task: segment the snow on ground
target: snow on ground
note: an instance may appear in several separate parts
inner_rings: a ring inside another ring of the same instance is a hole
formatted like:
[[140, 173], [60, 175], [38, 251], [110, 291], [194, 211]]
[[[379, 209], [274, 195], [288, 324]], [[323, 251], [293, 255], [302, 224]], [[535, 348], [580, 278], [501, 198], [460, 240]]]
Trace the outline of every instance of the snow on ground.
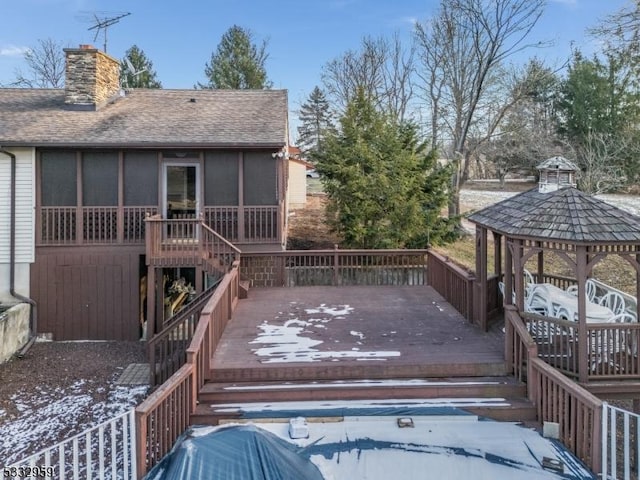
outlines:
[[[52, 389], [37, 388], [37, 395], [26, 396], [19, 393], [10, 397], [19, 412], [18, 418], [0, 427], [0, 456], [2, 465], [9, 465], [41, 450], [52, 446], [59, 442], [61, 437], [70, 437], [112, 419], [136, 406], [147, 393], [148, 386], [118, 386], [114, 385], [99, 387], [91, 394], [86, 393], [86, 382], [80, 378], [67, 389], [58, 388]], [[100, 390], [107, 392], [104, 401], [95, 401], [93, 393], [101, 393]]]
[[[462, 189], [460, 193], [460, 202], [473, 210], [479, 210], [516, 195], [521, 192], [503, 191]], [[597, 195], [595, 197], [630, 213], [636, 215], [640, 215], [640, 196], [636, 195], [607, 194]]]
[[[320, 350], [318, 347], [325, 342], [304, 335], [314, 333], [308, 328], [326, 328], [326, 324], [336, 321], [348, 321], [348, 316], [354, 309], [348, 305], [329, 306], [322, 304], [318, 307], [304, 309], [306, 314], [314, 317], [302, 320], [293, 313], [289, 313], [289, 318], [282, 324], [276, 324], [265, 321], [258, 327], [261, 331], [256, 338], [249, 343], [263, 346], [252, 350], [258, 357], [267, 357], [260, 361], [266, 363], [315, 362], [325, 359], [336, 361], [343, 359], [354, 359], [359, 361], [376, 360], [384, 360], [389, 357], [400, 357], [400, 351], [374, 351], [360, 350], [360, 347], [354, 347], [349, 350], [338, 350], [328, 349]], [[351, 331], [350, 334], [361, 339], [356, 343], [361, 346], [365, 337], [361, 332]]]

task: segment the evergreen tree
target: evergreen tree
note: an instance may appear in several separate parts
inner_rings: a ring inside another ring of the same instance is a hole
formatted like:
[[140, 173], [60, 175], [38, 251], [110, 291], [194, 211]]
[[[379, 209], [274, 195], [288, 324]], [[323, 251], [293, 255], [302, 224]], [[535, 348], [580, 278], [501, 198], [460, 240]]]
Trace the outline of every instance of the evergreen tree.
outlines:
[[301, 107], [298, 113], [301, 124], [297, 129], [298, 133], [297, 145], [309, 159], [314, 160], [317, 152], [321, 149], [323, 138], [330, 132], [334, 130], [331, 117], [329, 104], [322, 90], [317, 85], [311, 93], [308, 99]]
[[[143, 50], [136, 45], [134, 45], [126, 51], [125, 56], [122, 60], [120, 81], [122, 86], [128, 88], [162, 88], [161, 82], [157, 80], [157, 75], [153, 68], [153, 64], [146, 56]], [[131, 69], [133, 66], [133, 72]]]
[[[640, 99], [637, 92], [637, 74], [631, 63], [625, 63], [624, 58], [607, 55], [604, 61], [599, 58], [587, 59], [576, 51], [569, 68], [567, 77], [562, 83], [557, 107], [560, 114], [559, 130], [579, 153], [579, 161], [587, 174], [596, 177], [601, 176], [600, 168], [619, 167], [625, 172], [627, 183], [636, 182], [640, 173], [637, 160], [637, 148], [640, 132], [638, 128], [640, 121]], [[588, 157], [590, 166], [586, 165]], [[594, 171], [594, 165], [599, 167]]]
[[197, 88], [224, 89], [263, 89], [271, 87], [271, 83], [267, 78], [265, 63], [268, 57], [266, 50], [267, 42], [263, 41], [259, 47], [253, 43], [253, 36], [250, 31], [234, 25], [223, 35], [216, 51], [212, 53], [210, 61], [205, 65], [205, 74], [208, 80], [206, 84], [198, 83]]
[[327, 134], [322, 150], [318, 152], [318, 170], [321, 174], [328, 197], [328, 219], [332, 227], [343, 239], [346, 246], [358, 248], [400, 248], [410, 246], [424, 246], [449, 239], [451, 222], [440, 218], [440, 212], [448, 200], [447, 187], [451, 172], [436, 167], [435, 153], [427, 154], [423, 143], [418, 141], [417, 126], [407, 123], [399, 124], [376, 110], [372, 102], [361, 89], [347, 106], [344, 116], [340, 120], [341, 132]]

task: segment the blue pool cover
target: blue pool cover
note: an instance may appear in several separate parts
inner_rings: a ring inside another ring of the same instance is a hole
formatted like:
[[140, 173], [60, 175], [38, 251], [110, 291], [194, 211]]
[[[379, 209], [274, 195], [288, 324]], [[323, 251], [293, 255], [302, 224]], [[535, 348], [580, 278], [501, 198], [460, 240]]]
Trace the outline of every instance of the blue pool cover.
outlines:
[[145, 476], [145, 480], [181, 480], [188, 479], [211, 480], [323, 480], [321, 473], [306, 455], [299, 455], [299, 448], [269, 432], [251, 425], [236, 425], [217, 429], [207, 434], [196, 434], [198, 429], [189, 428], [178, 440], [170, 453]]

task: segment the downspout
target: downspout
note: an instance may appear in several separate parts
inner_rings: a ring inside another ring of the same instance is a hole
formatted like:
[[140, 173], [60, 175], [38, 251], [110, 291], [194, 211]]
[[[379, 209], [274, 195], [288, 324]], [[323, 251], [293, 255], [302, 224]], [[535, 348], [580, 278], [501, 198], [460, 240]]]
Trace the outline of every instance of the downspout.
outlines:
[[34, 343], [37, 333], [37, 305], [35, 301], [20, 294], [15, 291], [15, 272], [16, 254], [15, 254], [16, 240], [16, 156], [10, 152], [0, 148], [0, 153], [3, 153], [11, 158], [11, 182], [10, 189], [11, 193], [10, 206], [10, 287], [9, 291], [10, 295], [20, 301], [31, 305], [30, 314], [30, 337], [27, 343], [16, 354], [18, 358], [22, 358]]

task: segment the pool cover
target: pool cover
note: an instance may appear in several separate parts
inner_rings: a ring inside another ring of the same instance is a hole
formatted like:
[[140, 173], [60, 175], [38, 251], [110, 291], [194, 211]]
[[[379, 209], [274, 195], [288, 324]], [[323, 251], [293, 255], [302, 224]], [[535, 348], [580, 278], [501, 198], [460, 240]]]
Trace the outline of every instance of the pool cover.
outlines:
[[298, 454], [301, 449], [270, 432], [251, 425], [234, 425], [229, 427], [207, 428], [197, 427], [188, 429], [178, 440], [170, 453], [145, 476], [145, 480], [181, 480], [188, 479], [211, 480], [324, 480], [318, 468], [306, 457]]

